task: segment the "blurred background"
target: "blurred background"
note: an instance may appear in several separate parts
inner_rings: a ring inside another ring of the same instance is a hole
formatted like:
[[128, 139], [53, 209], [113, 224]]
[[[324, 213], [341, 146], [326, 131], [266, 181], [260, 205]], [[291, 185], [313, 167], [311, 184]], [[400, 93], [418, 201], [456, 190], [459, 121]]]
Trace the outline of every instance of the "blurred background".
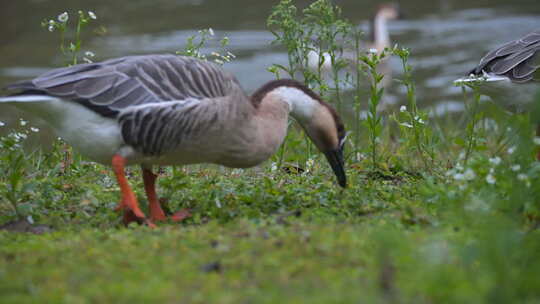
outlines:
[[[226, 69], [234, 73], [247, 91], [251, 92], [264, 82], [273, 78], [272, 74], [266, 70], [272, 63], [285, 63], [287, 59], [284, 49], [271, 45], [273, 37], [266, 27], [266, 20], [272, 9], [279, 1], [228, 0], [157, 0], [153, 1], [133, 0], [112, 1], [98, 0], [91, 1], [73, 0], [20, 0], [0, 2], [0, 87], [11, 82], [36, 76], [51, 68], [63, 66], [65, 62], [58, 49], [58, 33], [50, 33], [39, 24], [45, 19], [54, 17], [67, 10], [72, 17], [77, 10], [94, 11], [99, 19], [89, 27], [96, 28], [95, 23], [104, 26], [107, 30], [99, 36], [88, 32], [83, 37], [83, 50], [90, 50], [96, 54], [95, 61], [119, 56], [154, 53], [171, 53], [183, 49], [187, 38], [201, 29], [212, 27], [218, 39], [224, 36], [230, 37], [229, 50], [238, 57], [232, 62], [225, 65]], [[459, 112], [464, 108], [460, 89], [453, 86], [452, 81], [466, 74], [487, 51], [507, 41], [512, 40], [540, 27], [540, 0], [485, 0], [481, 1], [451, 0], [409, 0], [399, 2], [405, 18], [388, 22], [392, 42], [411, 49], [412, 53], [410, 62], [414, 69], [419, 106], [432, 110], [433, 115], [438, 116], [450, 112]], [[370, 18], [381, 1], [342, 0], [333, 2], [342, 7], [344, 17], [367, 31]], [[15, 110], [5, 106], [0, 109], [0, 121], [12, 122], [18, 114]], [[397, 105], [406, 101], [398, 86], [389, 90]], [[399, 77], [400, 64], [397, 60], [391, 63], [394, 68], [394, 77]], [[312, 1], [295, 1], [298, 7], [303, 8]]]

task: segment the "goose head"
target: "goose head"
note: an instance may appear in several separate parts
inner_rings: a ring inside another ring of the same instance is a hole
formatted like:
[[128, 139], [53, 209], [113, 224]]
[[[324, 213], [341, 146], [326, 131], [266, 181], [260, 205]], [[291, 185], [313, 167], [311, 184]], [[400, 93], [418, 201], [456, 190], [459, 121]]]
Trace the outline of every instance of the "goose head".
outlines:
[[386, 3], [380, 5], [377, 10], [375, 16], [383, 18], [387, 20], [393, 20], [401, 18], [401, 12], [399, 8], [399, 5], [395, 3]]
[[314, 92], [300, 82], [290, 79], [283, 79], [270, 82], [253, 95], [264, 93], [264, 98], [270, 98], [279, 100], [287, 105], [291, 116], [300, 124], [317, 148], [324, 154], [337, 178], [339, 185], [345, 188], [347, 183], [344, 167], [344, 162], [343, 151], [346, 135], [344, 126], [338, 114], [332, 106], [324, 101]]

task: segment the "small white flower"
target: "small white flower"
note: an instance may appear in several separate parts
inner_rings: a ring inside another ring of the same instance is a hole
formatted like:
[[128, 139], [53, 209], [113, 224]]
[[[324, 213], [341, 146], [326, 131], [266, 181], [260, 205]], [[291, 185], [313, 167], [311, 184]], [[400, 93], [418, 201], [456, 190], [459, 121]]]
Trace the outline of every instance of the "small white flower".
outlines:
[[276, 163], [274, 161], [271, 165], [271, 169], [269, 169], [273, 172], [277, 170], [278, 168]]
[[49, 20], [48, 24], [51, 25], [53, 25], [53, 27], [56, 23], [56, 21], [55, 21], [51, 19], [52, 20]]
[[457, 173], [453, 176], [455, 180], [463, 180], [465, 179], [465, 175], [461, 173]]
[[13, 135], [16, 140], [18, 141], [23, 140], [27, 138], [27, 135], [23, 133], [14, 133], [14, 135]]
[[212, 54], [211, 55], [218, 57], [222, 56], [218, 53], [214, 51], [210, 53]]
[[498, 157], [490, 158], [489, 161], [490, 163], [496, 166], [500, 164], [502, 160], [501, 159], [501, 158], [497, 156]]
[[511, 146], [513, 147], [509, 147], [507, 150], [508, 155], [509, 154], [513, 154], [516, 150], [516, 147], [515, 146]]
[[495, 170], [493, 169], [495, 168], [490, 168], [489, 173], [492, 174], [493, 174]]
[[414, 126], [406, 122], [402, 123], [400, 123], [400, 125], [410, 128], [414, 128], [412, 127]]
[[86, 57], [95, 57], [95, 54], [94, 53], [90, 51], [86, 51], [85, 54]]
[[20, 125], [22, 126], [26, 126], [28, 122], [28, 121], [21, 119], [20, 120]]
[[35, 127], [31, 127], [30, 130], [35, 133], [39, 132], [39, 128]]
[[211, 28], [209, 28], [208, 31], [211, 36], [215, 36], [213, 35], [215, 34], [213, 29]]
[[522, 167], [518, 164], [514, 165], [511, 167], [512, 172], [513, 171], [516, 172], [520, 170], [521, 168]]
[[49, 25], [48, 27], [48, 31], [53, 32], [55, 29], [56, 28], [52, 25]]
[[536, 145], [540, 145], [540, 137], [536, 136], [533, 140], [534, 144]]
[[487, 183], [492, 184], [492, 185], [495, 184], [496, 180], [496, 178], [492, 175], [490, 174], [486, 176], [486, 179]]
[[407, 107], [404, 105], [403, 104], [400, 108], [400, 112], [406, 112], [407, 111]]
[[96, 20], [97, 18], [96, 14], [92, 11], [88, 11], [88, 14], [90, 18]]
[[83, 61], [86, 63], [92, 63], [94, 62], [90, 59], [86, 57], [83, 57]]
[[232, 58], [236, 58], [236, 54], [235, 56], [232, 52], [228, 51], [227, 50], [227, 55]]
[[375, 54], [379, 53], [377, 52], [379, 51], [375, 48], [370, 48], [368, 51], [368, 53]]
[[0, 121], [0, 127], [2, 127], [6, 125], [4, 122]]
[[421, 117], [417, 116], [415, 116], [415, 119], [418, 123], [423, 124], [425, 123]]
[[62, 22], [63, 23], [67, 22], [69, 18], [69, 16], [67, 12], [65, 12], [57, 16], [58, 21]]
[[463, 175], [464, 177], [464, 179], [469, 180], [473, 180], [476, 176], [475, 172], [472, 169], [468, 168]]
[[524, 181], [528, 179], [528, 176], [525, 174], [521, 173], [517, 175], [518, 180]]

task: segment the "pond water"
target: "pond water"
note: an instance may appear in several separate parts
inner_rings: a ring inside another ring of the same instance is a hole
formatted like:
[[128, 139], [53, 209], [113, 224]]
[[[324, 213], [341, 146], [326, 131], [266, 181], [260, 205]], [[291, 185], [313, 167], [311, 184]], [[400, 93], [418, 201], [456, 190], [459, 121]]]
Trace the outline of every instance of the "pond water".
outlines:
[[[58, 54], [58, 37], [40, 26], [42, 19], [53, 17], [64, 11], [91, 10], [97, 14], [99, 23], [107, 28], [107, 34], [100, 36], [93, 35], [84, 41], [84, 48], [94, 51], [97, 60], [127, 55], [154, 53], [169, 53], [182, 49], [187, 38], [199, 29], [212, 27], [218, 36], [228, 36], [230, 41], [229, 49], [238, 57], [225, 67], [236, 75], [247, 91], [251, 92], [264, 82], [274, 77], [265, 69], [272, 63], [286, 63], [286, 55], [282, 49], [270, 45], [273, 37], [266, 29], [266, 19], [276, 1], [228, 0], [157, 0], [153, 1], [135, 0], [126, 1], [40, 0], [19, 0], [15, 1], [3, 1], [0, 5], [0, 85], [36, 76], [51, 68], [61, 66], [63, 60]], [[540, 0], [482, 0], [476, 1], [454, 0], [408, 0], [400, 3], [406, 18], [390, 22], [389, 27], [393, 41], [412, 50], [411, 62], [417, 87], [419, 106], [432, 108], [434, 114], [461, 111], [463, 107], [460, 89], [453, 86], [452, 81], [470, 70], [489, 49], [540, 28]], [[368, 20], [379, 1], [334, 1], [343, 8], [344, 16], [360, 27], [367, 29]], [[16, 122], [20, 113], [4, 104], [0, 109], [0, 120], [10, 124]], [[405, 103], [404, 96], [397, 91], [394, 98], [398, 104]], [[295, 1], [299, 7], [303, 7], [312, 1]], [[392, 66], [400, 67], [398, 62], [393, 62]]]

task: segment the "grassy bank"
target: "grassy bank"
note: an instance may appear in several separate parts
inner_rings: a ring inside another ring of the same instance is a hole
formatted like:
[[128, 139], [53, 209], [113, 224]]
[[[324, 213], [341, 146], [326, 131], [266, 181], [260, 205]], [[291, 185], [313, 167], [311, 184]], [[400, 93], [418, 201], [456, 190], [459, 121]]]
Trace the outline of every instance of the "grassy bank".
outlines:
[[[27, 121], [4, 127], [11, 130], [0, 138], [0, 297], [2, 303], [364, 303], [539, 303], [540, 299], [540, 164], [534, 157], [540, 142], [534, 135], [534, 114], [509, 114], [480, 95], [479, 87], [463, 88], [466, 111], [458, 116], [435, 118], [423, 109], [416, 99], [413, 68], [407, 63], [411, 51], [397, 46], [380, 54], [361, 52], [357, 43], [349, 46], [358, 52], [353, 69], [338, 56], [346, 45], [338, 44], [339, 38], [357, 42], [360, 34], [340, 16], [340, 10], [321, 0], [302, 12], [285, 0], [274, 9], [269, 20], [269, 27], [289, 55], [289, 65], [268, 67], [278, 77], [300, 77], [325, 98], [332, 101], [347, 119], [347, 129], [352, 131], [345, 149], [349, 188], [339, 189], [325, 160], [308, 141], [294, 122], [283, 146], [267, 163], [255, 169], [236, 170], [204, 165], [163, 169], [158, 180], [158, 193], [172, 211], [190, 207], [193, 216], [182, 223], [162, 223], [156, 230], [134, 224], [124, 227], [115, 209], [120, 191], [109, 168], [86, 161], [73, 151], [71, 164], [65, 168], [66, 148], [59, 139], [48, 149], [33, 149], [29, 144], [43, 132]], [[395, 84], [403, 86], [399, 106], [380, 111], [385, 88], [377, 68], [390, 55], [402, 61], [402, 69]], [[306, 60], [309, 50], [329, 52], [334, 64], [330, 76], [320, 68], [309, 71]], [[212, 38], [212, 29], [190, 39], [184, 54], [206, 58], [200, 51], [206, 41]], [[142, 205], [146, 204], [139, 169], [130, 168], [128, 177]], [[235, 58], [223, 50], [218, 64]], [[77, 49], [67, 53], [70, 60], [77, 63]]]

